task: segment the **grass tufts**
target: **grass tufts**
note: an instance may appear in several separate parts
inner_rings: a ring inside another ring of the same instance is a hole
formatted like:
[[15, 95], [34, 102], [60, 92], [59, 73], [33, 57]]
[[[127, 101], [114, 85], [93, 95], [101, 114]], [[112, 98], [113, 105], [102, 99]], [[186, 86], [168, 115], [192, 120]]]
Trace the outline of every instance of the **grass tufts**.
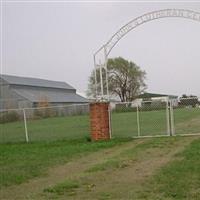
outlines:
[[67, 181], [58, 184], [52, 187], [46, 188], [42, 191], [49, 193], [54, 193], [58, 195], [62, 195], [66, 193], [70, 193], [70, 194], [75, 192], [74, 190], [80, 187], [80, 185], [77, 181], [71, 180], [65, 180]]

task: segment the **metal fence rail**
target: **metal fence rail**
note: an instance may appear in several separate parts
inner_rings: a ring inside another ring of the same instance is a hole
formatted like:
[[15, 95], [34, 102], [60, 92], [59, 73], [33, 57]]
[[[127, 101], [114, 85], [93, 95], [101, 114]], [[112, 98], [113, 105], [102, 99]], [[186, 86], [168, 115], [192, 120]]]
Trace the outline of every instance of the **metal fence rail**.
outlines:
[[20, 109], [0, 110], [0, 143], [15, 142], [20, 142], [47, 141], [67, 139], [74, 139], [83, 138], [89, 136], [89, 130], [90, 126], [89, 119], [89, 104], [72, 104], [74, 105], [58, 106], [46, 107], [28, 108]]

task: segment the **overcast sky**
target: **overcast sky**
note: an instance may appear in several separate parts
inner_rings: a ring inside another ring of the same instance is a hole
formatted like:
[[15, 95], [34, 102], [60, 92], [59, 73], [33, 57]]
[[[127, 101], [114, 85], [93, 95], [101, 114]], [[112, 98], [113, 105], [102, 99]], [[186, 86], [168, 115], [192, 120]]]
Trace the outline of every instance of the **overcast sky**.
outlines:
[[[21, 76], [34, 77], [67, 82], [73, 86], [80, 92], [86, 92], [87, 86], [88, 78], [93, 68], [93, 53], [99, 48], [122, 26], [131, 20], [141, 15], [151, 11], [168, 8], [185, 8], [200, 12], [200, 3], [120, 3], [101, 3], [95, 2], [91, 3], [47, 2], [10, 2], [8, 0], [3, 2], [2, 14], [3, 27], [2, 45], [3, 52], [1, 73]], [[112, 51], [109, 57], [114, 57], [121, 56], [134, 62], [147, 72], [147, 78], [148, 92], [172, 94], [192, 94], [200, 96], [200, 22], [187, 19], [177, 18], [165, 18], [146, 23], [135, 29], [122, 38]]]

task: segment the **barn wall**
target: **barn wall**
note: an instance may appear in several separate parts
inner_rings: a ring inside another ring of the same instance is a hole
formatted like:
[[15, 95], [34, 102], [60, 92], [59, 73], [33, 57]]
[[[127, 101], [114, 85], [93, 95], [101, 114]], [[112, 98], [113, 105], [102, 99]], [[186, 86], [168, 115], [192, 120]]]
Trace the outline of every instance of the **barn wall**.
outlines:
[[0, 91], [0, 109], [11, 109], [16, 108], [31, 107], [32, 105], [32, 103], [27, 100], [16, 93], [9, 84], [2, 79], [0, 77], [0, 86], [1, 90]]

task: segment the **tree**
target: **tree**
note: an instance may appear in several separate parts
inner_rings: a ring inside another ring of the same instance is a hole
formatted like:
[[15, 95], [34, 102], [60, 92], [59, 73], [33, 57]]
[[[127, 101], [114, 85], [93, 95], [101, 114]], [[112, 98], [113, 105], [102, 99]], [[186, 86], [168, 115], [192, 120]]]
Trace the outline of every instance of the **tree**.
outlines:
[[[119, 58], [108, 59], [107, 67], [108, 71], [108, 73], [109, 93], [113, 96], [118, 96], [122, 102], [125, 102], [132, 101], [140, 94], [145, 90], [146, 86], [146, 85], [144, 81], [146, 77], [146, 72], [141, 70], [139, 66], [137, 66], [134, 62], [126, 60], [121, 57], [117, 57]], [[90, 77], [89, 76], [88, 92], [88, 96], [93, 97], [95, 97], [95, 71], [93, 70]], [[97, 85], [99, 91], [100, 83], [100, 78], [99, 74], [100, 74], [99, 70], [96, 71], [97, 75]], [[105, 90], [106, 86], [105, 80], [103, 83]], [[105, 69], [101, 72], [105, 75]]]

